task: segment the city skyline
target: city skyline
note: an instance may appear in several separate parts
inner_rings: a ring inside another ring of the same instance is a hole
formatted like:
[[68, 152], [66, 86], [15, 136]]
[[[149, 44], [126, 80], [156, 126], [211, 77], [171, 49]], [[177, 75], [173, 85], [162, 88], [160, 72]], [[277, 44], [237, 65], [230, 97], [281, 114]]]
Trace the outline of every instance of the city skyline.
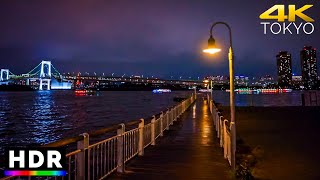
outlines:
[[[189, 76], [191, 75], [186, 75], [176, 74], [175, 76], [171, 75], [163, 76], [150, 73], [145, 75], [141, 73], [132, 74], [123, 72], [123, 73], [119, 72], [115, 73], [115, 71], [106, 72], [104, 71], [87, 71], [83, 70], [85, 71], [66, 71], [61, 73], [66, 74], [76, 74], [81, 73], [79, 74], [95, 75], [100, 74], [98, 75], [108, 76], [123, 77], [123, 76], [127, 77], [134, 76], [144, 76], [152, 78], [154, 77], [156, 78], [177, 79], [181, 79], [182, 77], [185, 79], [195, 79], [204, 78], [210, 76], [225, 76], [229, 77], [227, 73], [223, 74], [209, 74], [195, 75]], [[283, 50], [278, 52], [278, 55], [275, 55], [275, 57], [279, 57], [277, 56], [282, 53], [280, 52], [285, 52], [290, 54], [291, 68], [291, 72], [292, 76], [302, 76], [301, 68], [302, 64], [301, 57], [301, 49], [299, 52], [300, 56], [298, 60], [294, 61], [292, 60], [292, 56], [291, 52], [290, 52]], [[245, 76], [255, 78], [260, 78], [266, 76], [270, 76], [274, 78], [278, 77], [277, 66], [277, 61], [275, 61], [276, 63], [274, 69], [275, 73], [267, 72], [264, 74], [261, 73], [259, 74], [250, 75], [250, 73], [238, 73], [234, 75], [236, 76]], [[308, 47], [313, 47], [315, 54], [317, 54], [316, 48], [312, 46], [303, 46], [303, 48]], [[15, 72], [13, 73], [19, 74], [23, 74], [26, 72]], [[317, 70], [319, 66], [316, 65]], [[317, 60], [315, 64], [318, 64]]]
[[[243, 2], [223, 2], [202, 0], [197, 2], [182, 3], [178, 1], [133, 2], [129, 1], [88, 2], [82, 1], [57, 1], [46, 3], [39, 1], [34, 3], [13, 1], [7, 2], [1, 2], [0, 11], [0, 21], [3, 28], [0, 29], [0, 68], [15, 69], [16, 73], [21, 73], [33, 66], [40, 60], [52, 60], [63, 72], [74, 71], [123, 74], [143, 74], [147, 76], [157, 75], [161, 77], [180, 76], [185, 76], [227, 75], [228, 66], [227, 53], [227, 37], [224, 28], [219, 27], [214, 31], [220, 35], [215, 38], [220, 42], [223, 51], [220, 55], [209, 57], [201, 53], [201, 49], [205, 46], [207, 40], [209, 25], [215, 21], [227, 21], [232, 27], [234, 36], [235, 74], [253, 76], [269, 74], [275, 76], [276, 72], [274, 57], [279, 51], [287, 51], [292, 54], [293, 68], [293, 73], [300, 74], [299, 51], [304, 45], [311, 45], [315, 47], [320, 47], [318, 30], [319, 24], [317, 20], [318, 15], [316, 11], [320, 4], [312, 1], [291, 1], [284, 4], [295, 4], [299, 6], [309, 3], [315, 5], [306, 12], [315, 19], [315, 30], [313, 34], [309, 35], [302, 34], [298, 35], [279, 35], [263, 34], [263, 28], [260, 24], [259, 15], [275, 3], [269, 2], [253, 3], [249, 1]], [[251, 9], [244, 12], [248, 4], [252, 5]]]

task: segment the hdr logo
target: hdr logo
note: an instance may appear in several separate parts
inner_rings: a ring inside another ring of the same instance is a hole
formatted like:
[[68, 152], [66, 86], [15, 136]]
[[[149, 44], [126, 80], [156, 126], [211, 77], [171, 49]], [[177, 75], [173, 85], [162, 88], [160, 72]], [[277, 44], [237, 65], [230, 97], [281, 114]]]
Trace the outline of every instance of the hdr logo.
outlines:
[[[275, 20], [279, 22], [263, 22], [259, 23], [262, 24], [264, 28], [264, 34], [266, 34], [271, 33], [276, 35], [281, 34], [305, 34], [309, 35], [313, 33], [315, 29], [313, 24], [314, 20], [306, 14], [306, 10], [310, 9], [313, 5], [305, 5], [299, 8], [296, 7], [296, 5], [288, 5], [288, 13], [286, 16], [285, 9], [285, 5], [275, 5], [269, 9], [261, 14], [260, 17], [261, 20]], [[298, 17], [304, 21], [306, 22], [304, 22], [296, 23], [296, 17]], [[286, 24], [285, 20], [289, 21]], [[274, 14], [272, 13], [277, 12]]]
[[6, 152], [7, 164], [6, 162], [5, 176], [66, 176], [66, 168], [64, 167], [65, 161], [65, 152], [63, 149], [51, 148], [28, 148], [30, 149], [22, 148], [16, 148], [12, 149], [7, 149]]

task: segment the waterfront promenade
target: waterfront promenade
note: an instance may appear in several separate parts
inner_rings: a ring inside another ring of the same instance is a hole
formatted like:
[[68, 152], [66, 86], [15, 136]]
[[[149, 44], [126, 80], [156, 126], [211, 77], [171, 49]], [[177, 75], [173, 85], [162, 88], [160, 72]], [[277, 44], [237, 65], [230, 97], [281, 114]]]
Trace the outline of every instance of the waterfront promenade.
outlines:
[[186, 113], [181, 116], [178, 121], [175, 121], [173, 126], [170, 126], [170, 131], [165, 131], [165, 135], [156, 142], [156, 145], [146, 148], [144, 156], [141, 156], [133, 159], [126, 164], [126, 169], [124, 174], [113, 174], [109, 179], [232, 179], [232, 173], [229, 165], [227, 161], [223, 156], [223, 149], [219, 146], [212, 119], [207, 102], [203, 100], [201, 96], [198, 96], [196, 103], [188, 109]]

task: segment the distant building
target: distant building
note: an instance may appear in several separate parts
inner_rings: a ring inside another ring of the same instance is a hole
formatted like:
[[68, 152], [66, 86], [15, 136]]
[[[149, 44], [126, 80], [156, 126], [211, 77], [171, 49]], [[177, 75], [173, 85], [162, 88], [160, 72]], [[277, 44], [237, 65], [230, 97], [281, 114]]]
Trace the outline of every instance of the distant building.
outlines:
[[243, 86], [248, 86], [249, 80], [250, 79], [246, 76], [235, 76], [235, 77], [234, 81], [236, 85]]
[[316, 49], [311, 46], [306, 46], [301, 50], [300, 55], [301, 64], [302, 76], [302, 81], [305, 89], [312, 89], [316, 88], [318, 79], [317, 68]]
[[290, 87], [292, 83], [292, 63], [291, 54], [290, 54], [286, 51], [281, 51], [276, 57], [277, 61], [278, 77], [278, 85], [281, 87]]
[[273, 77], [269, 75], [264, 75], [266, 76], [258, 77], [253, 77], [250, 81], [251, 86], [259, 86], [264, 88], [266, 87], [275, 86], [276, 83]]
[[266, 76], [260, 77], [259, 81], [262, 85], [263, 87], [267, 87], [271, 85], [274, 85], [275, 84], [274, 79], [273, 77], [269, 75], [264, 75]]
[[224, 84], [229, 84], [229, 77], [227, 76], [211, 76], [206, 78], [212, 80], [213, 84], [221, 84], [219, 85]]

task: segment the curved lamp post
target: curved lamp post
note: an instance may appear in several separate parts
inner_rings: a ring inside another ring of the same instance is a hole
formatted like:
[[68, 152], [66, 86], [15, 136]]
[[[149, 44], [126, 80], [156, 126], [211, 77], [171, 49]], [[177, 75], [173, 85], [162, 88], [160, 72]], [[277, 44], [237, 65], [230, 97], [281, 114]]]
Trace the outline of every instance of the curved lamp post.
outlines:
[[229, 32], [230, 39], [229, 56], [228, 54], [229, 62], [229, 66], [230, 86], [230, 104], [231, 124], [231, 151], [232, 149], [231, 158], [231, 163], [232, 169], [236, 170], [235, 169], [235, 165], [236, 161], [235, 159], [236, 145], [236, 135], [235, 116], [235, 103], [234, 84], [234, 74], [233, 59], [232, 40], [232, 35], [230, 26], [227, 23], [223, 22], [215, 22], [217, 23], [213, 23], [210, 29], [210, 37], [208, 40], [208, 48], [204, 50], [203, 51], [203, 52], [211, 54], [213, 54], [221, 51], [221, 49], [217, 48], [215, 44], [215, 40], [212, 35], [212, 31], [215, 26], [219, 24], [225, 25], [228, 28]]

